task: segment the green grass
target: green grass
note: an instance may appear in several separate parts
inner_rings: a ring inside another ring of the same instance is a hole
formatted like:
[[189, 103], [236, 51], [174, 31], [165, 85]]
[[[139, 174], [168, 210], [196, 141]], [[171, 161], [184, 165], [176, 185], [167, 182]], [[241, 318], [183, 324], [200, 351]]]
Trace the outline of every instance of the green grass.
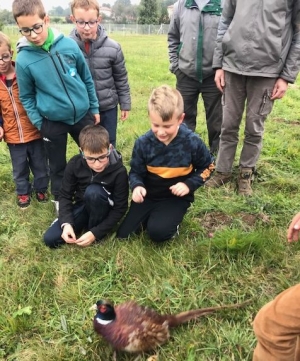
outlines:
[[[252, 299], [250, 305], [240, 310], [230, 310], [211, 315], [173, 330], [170, 341], [158, 350], [160, 361], [232, 361], [251, 360], [255, 340], [251, 323], [259, 308], [284, 289], [298, 282], [299, 278], [300, 244], [287, 245], [286, 230], [292, 217], [299, 209], [300, 129], [299, 82], [291, 86], [283, 100], [277, 101], [266, 125], [263, 150], [258, 165], [258, 175], [253, 186], [254, 197], [242, 198], [236, 195], [233, 182], [220, 189], [198, 189], [196, 199], [181, 225], [179, 237], [162, 246], [153, 245], [146, 236], [134, 237], [127, 242], [117, 240], [112, 233], [100, 244], [85, 249], [69, 246], [56, 250], [47, 250], [42, 241], [42, 235], [55, 217], [52, 203], [40, 204], [34, 200], [27, 210], [21, 211], [16, 205], [9, 153], [4, 142], [0, 143], [0, 183], [1, 187], [0, 208], [0, 272], [1, 306], [0, 313], [0, 359], [10, 361], [111, 361], [112, 352], [109, 346], [93, 332], [92, 323], [93, 312], [88, 309], [98, 298], [108, 298], [117, 303], [133, 299], [162, 313], [174, 313], [193, 308], [213, 306]], [[128, 167], [134, 140], [148, 129], [147, 102], [152, 89], [162, 84], [175, 85], [175, 78], [168, 70], [167, 40], [165, 36], [112, 36], [121, 43], [125, 55], [132, 95], [132, 111], [128, 120], [118, 126], [118, 147], [124, 157], [124, 162]], [[207, 143], [207, 136], [202, 102], [200, 100], [197, 130]], [[118, 361], [134, 360], [133, 356], [119, 353]], [[78, 151], [70, 140], [68, 158]], [[236, 159], [240, 152], [240, 142]]]

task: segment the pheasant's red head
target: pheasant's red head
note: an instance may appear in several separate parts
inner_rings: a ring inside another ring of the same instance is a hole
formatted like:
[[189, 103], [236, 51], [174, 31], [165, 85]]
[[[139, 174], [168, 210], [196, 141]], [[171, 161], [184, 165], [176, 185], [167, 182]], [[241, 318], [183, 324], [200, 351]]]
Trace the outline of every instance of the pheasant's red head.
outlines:
[[113, 306], [111, 302], [104, 300], [100, 300], [96, 302], [97, 308], [97, 312], [96, 317], [99, 319], [106, 320], [106, 321], [110, 320], [114, 320], [116, 317], [115, 311]]

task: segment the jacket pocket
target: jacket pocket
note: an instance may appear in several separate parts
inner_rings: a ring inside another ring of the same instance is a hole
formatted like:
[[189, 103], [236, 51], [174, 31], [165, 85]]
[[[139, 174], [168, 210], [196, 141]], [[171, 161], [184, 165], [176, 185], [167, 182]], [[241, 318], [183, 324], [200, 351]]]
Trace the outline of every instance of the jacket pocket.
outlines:
[[265, 116], [269, 115], [272, 109], [273, 105], [273, 100], [269, 99], [271, 98], [271, 91], [269, 90], [265, 90], [265, 91], [262, 98], [259, 109], [259, 115], [264, 116]]

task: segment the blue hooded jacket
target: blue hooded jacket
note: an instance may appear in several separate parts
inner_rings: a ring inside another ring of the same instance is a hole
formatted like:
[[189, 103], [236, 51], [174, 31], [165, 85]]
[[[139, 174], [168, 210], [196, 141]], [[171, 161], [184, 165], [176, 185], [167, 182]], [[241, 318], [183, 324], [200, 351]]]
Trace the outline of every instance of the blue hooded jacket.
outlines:
[[24, 37], [20, 39], [17, 45], [18, 54], [16, 60], [16, 70], [20, 99], [33, 125], [41, 129], [43, 118], [46, 118], [51, 121], [59, 121], [71, 125], [75, 124], [85, 116], [89, 110], [93, 115], [99, 113], [99, 105], [90, 71], [81, 51], [75, 41], [66, 37], [55, 29], [52, 29], [54, 36], [54, 41], [48, 52], [39, 47], [34, 46]]

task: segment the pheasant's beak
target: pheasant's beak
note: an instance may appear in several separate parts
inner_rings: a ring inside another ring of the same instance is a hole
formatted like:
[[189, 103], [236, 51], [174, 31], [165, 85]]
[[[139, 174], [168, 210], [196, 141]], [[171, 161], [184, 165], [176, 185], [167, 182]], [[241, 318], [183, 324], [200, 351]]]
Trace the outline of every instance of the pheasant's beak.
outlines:
[[90, 310], [97, 311], [97, 304], [93, 304], [89, 309]]

